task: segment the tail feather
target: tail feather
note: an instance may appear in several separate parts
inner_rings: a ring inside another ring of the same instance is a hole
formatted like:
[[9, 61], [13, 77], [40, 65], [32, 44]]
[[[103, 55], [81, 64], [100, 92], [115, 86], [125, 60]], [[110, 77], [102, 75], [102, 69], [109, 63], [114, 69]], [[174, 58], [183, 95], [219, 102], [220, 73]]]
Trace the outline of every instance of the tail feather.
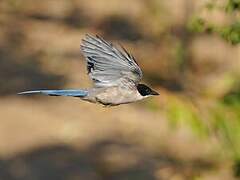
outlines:
[[25, 95], [38, 94], [42, 94], [52, 96], [63, 96], [80, 97], [85, 97], [88, 93], [88, 91], [84, 90], [35, 90], [31, 91], [26, 91], [18, 93], [18, 95]]

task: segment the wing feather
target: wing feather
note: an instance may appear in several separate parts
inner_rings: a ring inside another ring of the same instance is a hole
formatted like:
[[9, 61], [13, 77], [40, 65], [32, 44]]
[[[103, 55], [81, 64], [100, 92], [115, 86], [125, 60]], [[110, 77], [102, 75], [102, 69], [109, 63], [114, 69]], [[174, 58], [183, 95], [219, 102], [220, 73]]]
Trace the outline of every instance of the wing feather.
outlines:
[[124, 83], [129, 82], [136, 84], [142, 79], [142, 72], [135, 59], [132, 55], [131, 56], [123, 46], [121, 51], [112, 45], [114, 44], [109, 43], [102, 38], [98, 36], [94, 37], [94, 36], [87, 35], [82, 41], [81, 48], [83, 54], [87, 61], [87, 65], [88, 73], [90, 77], [94, 82], [96, 87], [97, 86], [103, 87], [108, 86], [114, 86], [124, 82]]

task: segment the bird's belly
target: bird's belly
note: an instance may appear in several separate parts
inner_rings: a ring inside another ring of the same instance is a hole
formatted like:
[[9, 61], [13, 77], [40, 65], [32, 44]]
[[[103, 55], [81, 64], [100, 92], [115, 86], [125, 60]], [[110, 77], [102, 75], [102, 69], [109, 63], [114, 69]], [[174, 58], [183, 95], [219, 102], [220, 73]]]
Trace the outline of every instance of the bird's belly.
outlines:
[[107, 105], [114, 105], [125, 104], [130, 103], [135, 101], [140, 100], [138, 96], [135, 92], [123, 91], [111, 91], [109, 92], [105, 92], [100, 94], [96, 96], [96, 101], [102, 104]]

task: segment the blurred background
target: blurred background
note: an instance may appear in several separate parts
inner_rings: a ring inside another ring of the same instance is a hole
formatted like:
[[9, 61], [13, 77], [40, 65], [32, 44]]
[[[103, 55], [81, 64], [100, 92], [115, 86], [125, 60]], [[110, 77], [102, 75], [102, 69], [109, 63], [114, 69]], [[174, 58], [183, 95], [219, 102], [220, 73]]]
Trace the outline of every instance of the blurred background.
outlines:
[[[201, 0], [197, 1], [185, 0], [96, 0], [92, 1], [86, 0], [0, 0], [0, 180], [74, 180], [85, 179], [90, 180], [103, 179], [120, 180], [124, 179], [143, 180], [227, 180], [240, 179], [240, 14], [240, 0]], [[81, 40], [86, 33], [100, 35], [110, 42], [123, 45], [136, 58], [144, 73], [144, 81], [160, 92], [160, 96], [132, 104], [106, 108], [81, 101], [76, 98], [34, 96], [30, 97], [16, 96], [17, 92], [34, 89], [51, 89], [87, 87], [92, 85], [86, 73], [85, 61], [79, 49]]]

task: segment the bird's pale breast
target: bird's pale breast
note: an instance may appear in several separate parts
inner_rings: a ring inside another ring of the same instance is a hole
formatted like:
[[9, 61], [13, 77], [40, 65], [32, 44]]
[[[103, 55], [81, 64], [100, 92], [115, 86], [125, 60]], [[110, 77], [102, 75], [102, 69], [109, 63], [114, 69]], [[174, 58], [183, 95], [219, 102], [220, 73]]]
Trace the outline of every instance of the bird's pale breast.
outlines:
[[111, 105], [115, 105], [124, 104], [136, 101], [141, 99], [142, 98], [139, 94], [136, 89], [130, 90], [128, 88], [114, 87], [109, 87], [111, 88], [106, 88], [105, 90], [101, 92], [96, 95], [96, 99], [99, 103]]

